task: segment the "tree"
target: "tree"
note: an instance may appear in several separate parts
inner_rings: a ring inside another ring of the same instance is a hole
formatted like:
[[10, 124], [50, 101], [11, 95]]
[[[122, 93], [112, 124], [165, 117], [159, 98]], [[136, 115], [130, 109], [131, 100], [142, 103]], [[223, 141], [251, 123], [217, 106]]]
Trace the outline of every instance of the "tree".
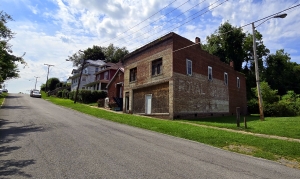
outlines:
[[79, 51], [68, 57], [68, 60], [73, 62], [73, 66], [78, 66], [82, 64], [82, 60], [84, 59], [89, 60], [102, 60], [106, 62], [110, 62], [115, 63], [119, 62], [119, 60], [129, 53], [127, 49], [124, 47], [122, 48], [116, 47], [112, 44], [111, 43], [108, 47], [104, 47], [96, 46], [95, 45], [91, 48], [89, 48], [83, 51]]
[[212, 35], [207, 37], [207, 44], [203, 44], [203, 49], [207, 51], [211, 54], [218, 56], [222, 62], [229, 64], [231, 60], [232, 61], [234, 62], [234, 69], [238, 71], [242, 71], [242, 65], [244, 61], [245, 53], [243, 47], [244, 40], [246, 36], [245, 33], [243, 33], [241, 28], [234, 27], [228, 22], [226, 22], [220, 26], [219, 27], [215, 32], [217, 35], [212, 34]]
[[106, 62], [118, 63], [117, 62], [121, 59], [130, 52], [124, 47], [122, 48], [116, 47], [112, 44], [110, 44], [107, 48], [103, 48], [104, 54], [105, 52]]
[[60, 81], [58, 78], [50, 78], [49, 80], [48, 78], [47, 84], [49, 89], [47, 90], [51, 91], [56, 89], [56, 85], [61, 82]]
[[265, 63], [266, 68], [263, 74], [263, 78], [268, 82], [272, 89], [278, 89], [278, 94], [281, 96], [287, 93], [288, 90], [299, 91], [299, 87], [300, 79], [299, 77], [300, 73], [300, 68], [298, 64], [290, 61], [290, 56], [287, 52], [286, 54], [282, 48], [281, 50], [277, 50], [275, 54], [271, 54], [266, 58]]
[[25, 53], [20, 57], [18, 57], [12, 54], [14, 52], [11, 50], [11, 46], [8, 42], [14, 37], [14, 33], [6, 26], [6, 23], [13, 20], [11, 16], [6, 13], [2, 11], [0, 11], [0, 83], [8, 79], [14, 78], [18, 78], [19, 76], [19, 72], [17, 62], [19, 62], [22, 64], [26, 65], [26, 63], [22, 58], [25, 54]]

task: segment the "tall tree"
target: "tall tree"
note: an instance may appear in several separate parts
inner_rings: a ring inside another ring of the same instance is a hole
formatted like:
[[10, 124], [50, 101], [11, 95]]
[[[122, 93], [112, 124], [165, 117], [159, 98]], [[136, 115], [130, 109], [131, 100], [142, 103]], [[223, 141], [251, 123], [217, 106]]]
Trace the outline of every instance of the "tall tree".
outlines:
[[244, 61], [245, 53], [243, 47], [244, 40], [246, 36], [246, 34], [242, 32], [241, 28], [234, 27], [228, 22], [226, 22], [220, 26], [219, 27], [215, 32], [215, 34], [211, 34], [213, 35], [207, 37], [207, 44], [203, 45], [203, 48], [211, 54], [215, 55], [219, 57], [221, 61], [229, 64], [230, 60], [234, 62], [234, 69], [238, 71], [242, 71], [242, 65]]
[[282, 96], [282, 95], [286, 94], [288, 90], [292, 90], [296, 92], [300, 91], [299, 86], [300, 88], [300, 79], [299, 77], [300, 73], [300, 69], [299, 64], [290, 61], [291, 59], [289, 54], [285, 53], [283, 49], [279, 50], [277, 50], [275, 54], [271, 54], [266, 58], [265, 63], [266, 68], [263, 74], [264, 74], [264, 79], [268, 82], [272, 89], [278, 89], [278, 94]]
[[108, 62], [116, 63], [120, 61], [119, 60], [129, 53], [129, 51], [124, 47], [122, 48], [116, 47], [112, 44], [111, 43], [108, 47], [103, 49], [105, 54], [106, 60]]
[[2, 82], [8, 79], [13, 78], [18, 78], [19, 76], [19, 72], [17, 63], [19, 62], [20, 63], [26, 65], [26, 63], [22, 58], [25, 54], [25, 52], [23, 56], [19, 57], [16, 56], [12, 54], [13, 52], [11, 48], [11, 46], [8, 42], [14, 37], [14, 33], [6, 26], [6, 23], [13, 20], [11, 16], [6, 13], [2, 11], [0, 11], [0, 82]]
[[102, 60], [106, 62], [110, 62], [115, 63], [119, 62], [119, 60], [129, 53], [127, 49], [125, 47], [119, 48], [120, 47], [116, 47], [112, 44], [111, 43], [108, 47], [104, 47], [96, 46], [95, 45], [91, 48], [89, 48], [83, 51], [79, 51], [68, 57], [68, 60], [73, 62], [73, 66], [78, 66], [83, 63], [82, 62], [83, 59], [96, 60]]

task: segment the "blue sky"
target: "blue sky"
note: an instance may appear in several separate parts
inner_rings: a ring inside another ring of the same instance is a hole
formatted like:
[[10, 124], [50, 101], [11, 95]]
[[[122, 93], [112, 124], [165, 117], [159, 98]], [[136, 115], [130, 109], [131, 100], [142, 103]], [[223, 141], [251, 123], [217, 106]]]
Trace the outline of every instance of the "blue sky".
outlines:
[[[16, 33], [15, 38], [10, 41], [14, 55], [19, 56], [26, 52], [24, 58], [28, 65], [24, 68], [20, 65], [20, 72], [21, 78], [8, 80], [5, 84], [9, 92], [16, 93], [21, 92], [26, 93], [35, 86], [35, 81], [37, 76], [37, 87], [46, 82], [47, 68], [44, 64], [55, 65], [50, 68], [49, 78], [56, 77], [63, 81], [67, 79], [73, 68], [71, 63], [64, 60], [79, 50], [83, 50], [94, 45], [107, 46], [112, 42], [115, 46], [126, 47], [130, 52], [151, 41], [172, 31], [193, 41], [197, 35], [204, 44], [207, 36], [213, 34], [218, 27], [226, 21], [237, 27], [250, 23], [296, 5], [300, 4], [300, 0], [189, 0], [117, 0], [1, 0], [0, 9], [12, 16], [14, 20], [6, 24], [12, 31]], [[300, 6], [284, 12], [289, 15], [284, 19], [271, 19], [256, 28], [263, 36], [264, 45], [274, 53], [279, 49], [283, 49], [291, 55], [291, 61], [300, 63]], [[250, 25], [243, 28], [244, 32], [253, 33]]]

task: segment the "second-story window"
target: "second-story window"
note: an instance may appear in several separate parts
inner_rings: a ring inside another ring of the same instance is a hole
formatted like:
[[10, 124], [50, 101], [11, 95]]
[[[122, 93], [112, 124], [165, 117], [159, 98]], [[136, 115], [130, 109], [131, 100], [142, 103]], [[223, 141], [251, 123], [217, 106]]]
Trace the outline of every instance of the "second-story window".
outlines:
[[224, 83], [227, 87], [228, 83], [228, 75], [225, 71], [224, 73]]
[[137, 70], [136, 66], [135, 68], [130, 69], [130, 80], [129, 81], [131, 82], [136, 81]]
[[83, 73], [86, 74], [88, 73], [88, 69], [86, 68], [85, 68]]
[[162, 58], [152, 61], [152, 76], [158, 75], [162, 73]]
[[186, 59], [186, 65], [187, 75], [192, 75], [192, 61], [188, 59]]
[[212, 72], [212, 67], [208, 66], [208, 80], [212, 81], [211, 80], [213, 79]]
[[240, 88], [240, 79], [241, 78], [237, 77], [237, 87]]
[[108, 80], [108, 73], [109, 75], [108, 71], [105, 71], [104, 74], [104, 79], [107, 80]]
[[96, 73], [100, 70], [99, 69], [97, 66], [95, 69], [95, 73]]

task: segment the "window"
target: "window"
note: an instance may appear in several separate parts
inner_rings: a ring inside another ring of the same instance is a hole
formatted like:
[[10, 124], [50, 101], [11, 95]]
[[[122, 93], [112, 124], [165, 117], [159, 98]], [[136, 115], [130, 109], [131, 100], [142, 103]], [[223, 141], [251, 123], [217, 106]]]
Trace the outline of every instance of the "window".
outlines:
[[100, 70], [99, 69], [97, 66], [95, 69], [95, 73], [96, 73]]
[[228, 85], [228, 75], [225, 71], [224, 73], [224, 84], [227, 85]]
[[88, 69], [86, 67], [84, 70], [84, 74], [87, 74], [88, 73]]
[[186, 63], [187, 75], [192, 75], [192, 61], [188, 59], [187, 58]]
[[240, 88], [240, 80], [238, 76], [237, 79], [237, 87]]
[[152, 76], [158, 75], [162, 73], [162, 58], [152, 61]]
[[212, 76], [212, 67], [208, 66], [208, 80], [210, 80], [211, 81], [213, 77]]
[[104, 79], [107, 80], [108, 80], [108, 71], [105, 71], [104, 74]]
[[130, 82], [136, 81], [137, 69], [138, 68], [134, 68], [130, 69]]

